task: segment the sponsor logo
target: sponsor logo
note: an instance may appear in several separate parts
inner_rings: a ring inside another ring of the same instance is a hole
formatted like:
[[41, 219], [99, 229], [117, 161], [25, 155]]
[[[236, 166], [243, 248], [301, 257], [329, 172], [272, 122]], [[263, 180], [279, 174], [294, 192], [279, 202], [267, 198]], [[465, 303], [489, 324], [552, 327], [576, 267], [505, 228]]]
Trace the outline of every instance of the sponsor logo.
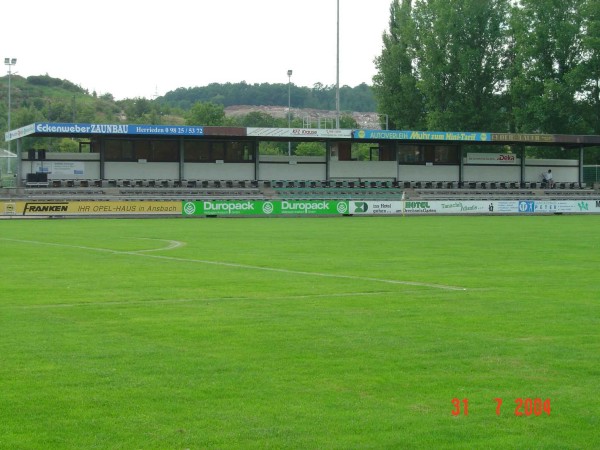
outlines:
[[533, 201], [519, 201], [518, 206], [518, 211], [524, 213], [530, 213], [535, 212], [536, 208], [535, 202]]
[[309, 129], [293, 129], [292, 132], [292, 134], [297, 135], [316, 135], [318, 134], [317, 130]]
[[4, 209], [4, 213], [8, 215], [15, 215], [17, 211], [16, 204], [14, 203], [6, 203]]
[[195, 213], [196, 209], [196, 207], [194, 203], [192, 202], [186, 202], [183, 209], [184, 213], [188, 215], [192, 215]]
[[204, 212], [208, 213], [213, 212], [224, 212], [229, 214], [233, 213], [240, 212], [254, 211], [254, 203], [249, 201], [245, 202], [218, 202], [204, 201], [203, 206]]
[[366, 213], [368, 210], [368, 204], [365, 202], [355, 202], [354, 205], [355, 209], [354, 210], [355, 213]]
[[343, 214], [347, 213], [349, 208], [348, 209], [348, 205], [344, 202], [339, 202], [337, 205], [336, 210], [337, 208], [338, 213]]
[[124, 134], [128, 133], [128, 125], [122, 125], [100, 124], [91, 124], [91, 131], [94, 133], [109, 133]]
[[282, 212], [301, 212], [305, 213], [312, 212], [325, 211], [329, 210], [329, 206], [326, 201], [316, 202], [298, 202], [282, 201], [281, 206]]
[[414, 201], [407, 201], [405, 204], [405, 208], [410, 209], [430, 209], [430, 207], [429, 202], [423, 201], [418, 201], [420, 202]]
[[515, 156], [511, 154], [500, 154], [497, 159], [497, 160], [502, 161], [515, 161]]
[[589, 206], [587, 202], [583, 201], [579, 202], [578, 201], [577, 206], [578, 206], [580, 211], [589, 211]]
[[68, 202], [50, 203], [43, 202], [45, 203], [26, 203], [24, 208], [23, 215], [25, 215], [28, 213], [45, 213], [68, 212]]
[[263, 213], [268, 214], [272, 214], [274, 210], [274, 206], [272, 202], [265, 202], [262, 207]]
[[453, 203], [448, 204], [444, 203], [441, 203], [442, 209], [444, 209], [457, 208], [462, 209], [462, 202], [455, 202]]

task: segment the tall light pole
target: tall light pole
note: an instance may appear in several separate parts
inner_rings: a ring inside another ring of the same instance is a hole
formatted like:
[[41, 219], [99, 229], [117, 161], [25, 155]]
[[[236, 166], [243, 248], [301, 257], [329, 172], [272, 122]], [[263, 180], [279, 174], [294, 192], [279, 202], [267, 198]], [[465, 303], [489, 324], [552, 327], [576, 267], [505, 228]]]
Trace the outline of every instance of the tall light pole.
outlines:
[[[287, 72], [288, 78], [288, 128], [291, 128], [291, 77], [293, 72], [290, 68]], [[288, 156], [291, 156], [291, 142], [288, 142]]]
[[340, 129], [340, 102], [339, 81], [339, 51], [340, 45], [339, 32], [340, 28], [339, 23], [339, 0], [337, 0], [337, 45], [336, 68], [336, 129]]
[[[4, 62], [8, 67], [8, 123], [8, 127], [7, 131], [11, 132], [11, 81], [12, 69], [11, 71], [12, 66], [16, 64], [17, 60], [16, 58], [4, 58]], [[8, 140], [8, 151], [11, 152], [11, 140]], [[10, 161], [8, 167], [8, 172], [11, 173], [10, 165]]]

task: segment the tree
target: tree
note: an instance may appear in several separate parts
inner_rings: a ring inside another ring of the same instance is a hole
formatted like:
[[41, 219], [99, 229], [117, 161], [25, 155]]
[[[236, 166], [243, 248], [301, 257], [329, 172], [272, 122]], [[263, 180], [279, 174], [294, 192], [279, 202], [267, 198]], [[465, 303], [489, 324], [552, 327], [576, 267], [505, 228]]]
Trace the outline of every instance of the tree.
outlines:
[[420, 128], [452, 130], [472, 130], [501, 129], [498, 111], [500, 107], [500, 93], [504, 87], [505, 73], [505, 52], [507, 48], [507, 15], [509, 0], [393, 0], [390, 10], [389, 31], [383, 34], [383, 52], [375, 61], [378, 72], [374, 79], [374, 91], [379, 104], [379, 113], [388, 114], [391, 128]]
[[584, 88], [579, 65], [583, 63], [583, 39], [582, 32], [584, 24], [583, 12], [586, 0], [521, 0], [520, 6], [514, 7], [511, 22], [514, 39], [515, 55], [513, 74], [510, 84], [510, 94], [514, 115], [516, 131], [527, 132], [562, 133], [576, 133], [587, 131], [581, 102], [576, 99]]
[[79, 151], [79, 142], [73, 139], [69, 138], [62, 138], [53, 143], [57, 152], [66, 152], [75, 153]]
[[275, 127], [276, 119], [272, 116], [264, 112], [260, 111], [253, 111], [240, 118], [239, 122], [241, 126], [250, 127]]
[[345, 129], [354, 129], [358, 128], [358, 124], [354, 118], [351, 114], [342, 114], [340, 117], [340, 128]]
[[416, 45], [415, 24], [412, 18], [412, 0], [394, 0], [390, 7], [390, 14], [389, 31], [383, 34], [383, 49], [381, 55], [375, 59], [375, 64], [378, 71], [373, 80], [373, 91], [378, 103], [378, 112], [388, 115], [390, 128], [403, 129], [418, 129], [423, 127], [424, 123], [423, 97], [417, 86]]
[[287, 143], [274, 142], [270, 142], [261, 141], [259, 144], [259, 155], [282, 155], [287, 154]]
[[583, 63], [576, 66], [575, 70], [580, 80], [581, 88], [580, 97], [585, 109], [585, 115], [589, 128], [589, 132], [595, 134], [600, 134], [600, 2], [592, 0], [587, 0], [583, 8], [583, 15], [585, 22], [582, 40], [582, 52], [585, 58]]
[[503, 87], [505, 76], [503, 63], [505, 50], [507, 46], [507, 22], [508, 0], [417, 0], [414, 14], [416, 25], [417, 47], [419, 51], [419, 77], [418, 86], [425, 99], [428, 129], [486, 130], [498, 128], [498, 95]]
[[149, 116], [155, 108], [156, 103], [151, 102], [153, 101], [144, 98], [137, 97], [132, 99], [126, 99], [119, 102], [124, 111], [128, 121], [133, 123], [137, 122], [141, 122], [141, 119], [145, 116]]
[[325, 147], [324, 143], [318, 142], [302, 142], [297, 145], [295, 149], [294, 154], [300, 156], [325, 156]]
[[46, 117], [44, 116], [42, 112], [32, 107], [26, 108], [20, 108], [12, 114], [11, 121], [11, 128], [16, 129], [27, 125], [33, 123], [40, 121], [47, 121]]
[[225, 114], [223, 105], [219, 105], [211, 102], [196, 102], [190, 110], [186, 117], [186, 124], [191, 125], [216, 126], [222, 126], [225, 120]]

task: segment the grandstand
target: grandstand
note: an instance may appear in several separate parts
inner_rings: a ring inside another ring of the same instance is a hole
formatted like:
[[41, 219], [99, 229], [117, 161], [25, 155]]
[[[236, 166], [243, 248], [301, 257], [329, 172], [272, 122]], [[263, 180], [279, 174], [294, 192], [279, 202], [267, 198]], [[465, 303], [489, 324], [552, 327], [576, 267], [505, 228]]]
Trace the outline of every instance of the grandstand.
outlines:
[[[435, 201], [484, 201], [573, 202], [590, 201], [600, 208], [598, 187], [584, 182], [583, 151], [600, 145], [600, 136], [360, 130], [243, 128], [141, 125], [67, 124], [35, 123], [6, 134], [6, 140], [16, 140], [18, 157], [15, 176], [0, 192], [4, 213], [19, 210], [21, 201], [25, 212], [27, 202], [132, 202], [257, 201], [314, 201], [318, 200], [398, 202], [410, 200]], [[261, 142], [320, 142], [325, 152], [322, 156], [261, 155], [259, 149]], [[549, 146], [578, 150], [578, 159], [546, 159], [526, 157], [525, 146], [539, 148]], [[39, 146], [51, 146], [52, 138], [75, 138], [79, 143], [79, 153], [58, 153]], [[360, 161], [353, 158], [353, 145], [369, 145], [370, 159]], [[550, 167], [555, 175], [556, 187], [548, 190], [540, 174]], [[550, 207], [552, 211], [573, 212], [573, 203], [563, 210]]]

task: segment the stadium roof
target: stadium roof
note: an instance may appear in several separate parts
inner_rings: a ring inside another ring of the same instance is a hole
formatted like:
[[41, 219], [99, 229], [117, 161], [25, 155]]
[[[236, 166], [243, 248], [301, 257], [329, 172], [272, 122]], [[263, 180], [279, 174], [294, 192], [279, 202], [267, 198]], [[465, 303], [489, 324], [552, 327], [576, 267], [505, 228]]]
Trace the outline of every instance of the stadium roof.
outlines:
[[0, 149], [0, 158], [16, 158], [17, 156], [16, 154], [5, 149]]
[[232, 127], [126, 124], [58, 123], [41, 122], [28, 125], [5, 133], [5, 140], [10, 141], [27, 136], [50, 137], [136, 136], [173, 137], [177, 136], [202, 138], [207, 137], [245, 137], [275, 140], [322, 140], [391, 141], [409, 143], [441, 143], [503, 145], [552, 145], [566, 147], [600, 146], [600, 135], [576, 135], [554, 134], [441, 131], [389, 130], [359, 129], [354, 130], [340, 129], [327, 129]]

